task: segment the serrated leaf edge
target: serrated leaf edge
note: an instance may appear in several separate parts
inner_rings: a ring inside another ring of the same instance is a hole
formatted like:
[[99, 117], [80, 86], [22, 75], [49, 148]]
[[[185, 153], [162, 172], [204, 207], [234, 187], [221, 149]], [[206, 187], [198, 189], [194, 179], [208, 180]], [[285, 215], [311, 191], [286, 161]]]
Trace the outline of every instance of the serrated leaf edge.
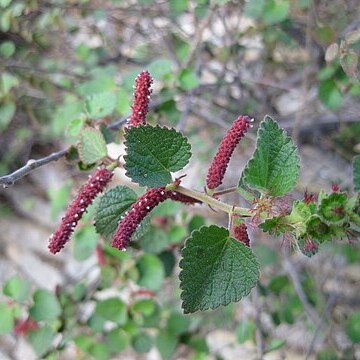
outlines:
[[[182, 265], [183, 260], [183, 256], [178, 264], [181, 269], [179, 276], [180, 284], [180, 288], [182, 291], [180, 297], [182, 301], [182, 305], [181, 306], [185, 314], [189, 314], [198, 311], [204, 311], [210, 309], [214, 310], [222, 306], [226, 306], [233, 302], [238, 302], [243, 298], [249, 295], [253, 287], [243, 294], [241, 297], [234, 301], [230, 300], [222, 304], [218, 304], [217, 306], [213, 307], [209, 306], [207, 307], [203, 307], [199, 308], [194, 311], [186, 311], [184, 304], [184, 290], [182, 286], [183, 282], [182, 276], [183, 270]], [[186, 248], [186, 244], [188, 240], [192, 238], [197, 233], [201, 233], [202, 229], [206, 228], [210, 229], [212, 228], [219, 229], [223, 229], [227, 231], [228, 235], [228, 240], [232, 239], [238, 241], [231, 237], [228, 229], [224, 227], [215, 225], [206, 226], [208, 225], [204, 225], [197, 229], [193, 230], [189, 236], [185, 241], [185, 245], [181, 251], [181, 255], [183, 254], [183, 250]], [[258, 280], [260, 277], [260, 264], [254, 252], [257, 270], [256, 273]], [[241, 244], [248, 249], [246, 245], [239, 242]]]
[[[242, 177], [243, 175], [243, 183], [251, 189], [257, 191], [261, 193], [268, 193], [258, 189], [252, 187], [247, 183], [246, 178], [245, 172], [248, 167], [249, 167], [250, 163], [254, 160], [255, 154], [257, 150], [257, 144], [259, 140], [260, 136], [260, 132], [262, 131], [262, 125], [267, 121], [265, 120], [270, 119], [281, 131], [281, 135], [285, 138], [287, 138], [288, 142], [292, 140], [291, 136], [282, 128], [279, 126], [278, 122], [273, 119], [270, 115], [265, 115], [263, 120], [260, 123], [257, 131], [256, 140], [256, 147], [252, 156], [248, 161], [245, 166], [241, 176], [240, 177], [239, 184]], [[297, 148], [293, 143], [292, 148], [295, 153], [297, 160], [297, 178], [292, 188], [289, 192], [295, 187], [297, 180], [299, 176], [300, 164], [300, 158], [299, 153]], [[284, 194], [280, 195], [274, 195], [277, 196], [283, 196]]]
[[[101, 139], [102, 139], [106, 150], [106, 142], [104, 137], [101, 131], [92, 127], [88, 126], [83, 126], [78, 136], [78, 140], [76, 145], [76, 149], [77, 148], [80, 160], [86, 165], [91, 165], [95, 163], [89, 163], [85, 161], [84, 160], [83, 148], [81, 142], [81, 138], [85, 130], [88, 131], [88, 130], [100, 135]], [[106, 156], [105, 154], [104, 158]], [[98, 160], [99, 161], [102, 159]]]
[[[166, 126], [162, 126], [158, 125], [153, 126], [149, 124], [144, 124], [146, 125], [139, 125], [142, 127], [157, 128], [164, 129], [168, 130], [174, 133], [179, 134], [186, 139], [186, 145], [188, 146], [188, 150], [185, 154], [190, 154], [188, 161], [188, 163], [191, 157], [191, 145], [187, 138], [183, 134], [172, 127], [170, 128]], [[140, 186], [147, 186], [134, 181], [128, 174], [128, 170], [126, 168], [126, 162], [128, 157], [127, 152], [128, 146], [127, 148], [126, 132], [127, 130], [132, 129], [132, 127], [128, 129], [125, 129], [125, 139], [124, 143], [126, 155], [123, 156], [124, 162], [125, 176], [129, 179], [130, 179], [132, 183], [138, 184]], [[171, 179], [171, 174], [173, 173], [165, 168], [163, 169], [167, 171], [170, 173], [170, 177]], [[161, 185], [159, 186], [164, 186], [168, 184], [163, 184], [165, 185]], [[187, 166], [187, 165], [188, 164], [184, 165]]]

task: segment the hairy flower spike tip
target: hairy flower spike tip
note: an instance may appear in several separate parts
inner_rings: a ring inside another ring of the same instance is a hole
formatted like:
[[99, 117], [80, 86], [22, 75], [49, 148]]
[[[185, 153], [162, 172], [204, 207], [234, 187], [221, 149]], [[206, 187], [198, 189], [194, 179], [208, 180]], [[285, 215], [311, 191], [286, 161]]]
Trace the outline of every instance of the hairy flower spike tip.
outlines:
[[245, 223], [241, 223], [240, 225], [234, 227], [233, 231], [234, 235], [235, 238], [249, 247], [250, 245], [250, 240], [248, 235], [247, 228]]
[[93, 201], [98, 194], [103, 191], [106, 186], [110, 181], [114, 173], [105, 168], [97, 170], [94, 175], [90, 177], [86, 184], [80, 189], [76, 197], [70, 205], [69, 205], [60, 225], [54, 234], [50, 238], [48, 247], [51, 253], [55, 254], [62, 249], [70, 238], [78, 222], [81, 218], [86, 209]]
[[148, 112], [149, 108], [149, 103], [151, 92], [152, 92], [151, 87], [153, 80], [149, 72], [147, 71], [142, 71], [135, 80], [136, 85], [134, 95], [134, 102], [132, 108], [132, 113], [128, 121], [128, 126], [131, 127], [131, 126], [144, 125], [146, 122], [146, 116]]
[[121, 250], [125, 249], [130, 241], [131, 237], [146, 215], [154, 209], [159, 204], [167, 199], [171, 199], [175, 201], [179, 201], [188, 204], [200, 203], [200, 201], [175, 191], [168, 190], [164, 187], [150, 189], [138, 198], [137, 202], [132, 205], [119, 224], [113, 236], [112, 242], [112, 246]]
[[245, 134], [252, 121], [251, 117], [241, 115], [234, 121], [231, 127], [227, 132], [221, 142], [217, 152], [210, 166], [207, 176], [207, 187], [210, 189], [214, 189], [218, 187], [222, 183], [228, 164], [233, 153], [237, 145]]

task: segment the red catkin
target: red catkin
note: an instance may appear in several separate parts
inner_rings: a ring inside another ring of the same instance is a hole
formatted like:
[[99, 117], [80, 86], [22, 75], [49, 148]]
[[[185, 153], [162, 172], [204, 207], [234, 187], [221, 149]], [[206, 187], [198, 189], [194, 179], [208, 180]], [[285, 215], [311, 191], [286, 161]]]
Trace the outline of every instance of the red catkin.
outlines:
[[245, 222], [233, 227], [233, 233], [235, 238], [249, 247], [250, 245], [250, 240], [248, 235], [247, 228]]
[[51, 253], [55, 254], [61, 250], [69, 240], [78, 222], [88, 207], [93, 201], [98, 194], [102, 192], [113, 176], [114, 173], [105, 168], [97, 170], [93, 176], [90, 176], [88, 181], [79, 191], [76, 197], [70, 205], [69, 205], [60, 225], [54, 234], [50, 238], [48, 248]]
[[135, 80], [135, 84], [134, 101], [132, 108], [132, 113], [128, 121], [128, 127], [140, 125], [144, 125], [146, 122], [146, 116], [148, 112], [149, 108], [149, 104], [151, 92], [152, 92], [151, 87], [152, 82], [153, 84], [153, 79], [148, 71], [142, 71]]
[[164, 186], [159, 188], [152, 188], [139, 197], [136, 203], [134, 203], [122, 218], [113, 236], [112, 242], [112, 246], [121, 250], [125, 250], [130, 241], [131, 237], [146, 215], [158, 205], [167, 199], [178, 201], [189, 204], [199, 203], [201, 202], [190, 197], [174, 191], [166, 190]]
[[210, 166], [207, 176], [207, 187], [210, 189], [214, 189], [221, 185], [229, 162], [232, 155], [237, 145], [245, 134], [252, 121], [249, 116], [244, 116], [240, 115], [233, 123], [231, 127], [227, 132], [221, 142], [217, 152]]

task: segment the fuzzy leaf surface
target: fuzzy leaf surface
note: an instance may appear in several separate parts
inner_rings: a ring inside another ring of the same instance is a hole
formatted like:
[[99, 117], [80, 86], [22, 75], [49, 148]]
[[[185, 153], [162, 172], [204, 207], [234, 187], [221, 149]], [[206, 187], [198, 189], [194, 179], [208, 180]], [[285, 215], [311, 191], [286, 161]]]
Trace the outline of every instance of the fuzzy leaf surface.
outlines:
[[145, 126], [133, 127], [126, 130], [126, 142], [127, 154], [124, 158], [126, 162], [124, 166], [127, 171], [127, 175], [135, 182], [139, 183], [141, 186], [156, 187], [163, 186], [171, 182], [171, 173], [182, 169], [188, 162], [191, 155], [190, 151], [191, 147], [187, 139], [180, 133], [175, 131], [174, 129], [164, 128], [157, 126], [143, 125]]
[[248, 163], [244, 171], [244, 183], [254, 189], [267, 193], [272, 196], [281, 196], [292, 190], [297, 180], [299, 172], [299, 159], [297, 149], [294, 145], [291, 139], [270, 116], [266, 116], [260, 125], [255, 152], [252, 158]]
[[113, 235], [118, 225], [118, 222], [124, 213], [132, 204], [136, 202], [137, 196], [135, 192], [129, 188], [125, 186], [120, 185], [106, 192], [100, 199], [95, 218], [95, 227], [97, 232], [105, 237], [109, 237]]
[[182, 259], [180, 263], [181, 271], [180, 276], [183, 305], [184, 313], [192, 313], [198, 310], [214, 309], [221, 305], [226, 305], [232, 302], [235, 302], [248, 295], [257, 282], [259, 277], [259, 265], [256, 257], [251, 249], [235, 239], [230, 237], [229, 230], [214, 225], [209, 227], [203, 227], [199, 230], [193, 232], [182, 251]]
[[86, 98], [85, 102], [85, 106], [86, 110], [91, 118], [96, 119], [111, 115], [114, 110], [116, 105], [117, 97], [115, 93], [111, 92], [105, 92], [103, 93], [99, 93], [90, 95]]
[[79, 136], [78, 149], [79, 155], [82, 162], [87, 165], [95, 163], [102, 159], [107, 155], [107, 151], [105, 139], [100, 130], [95, 129], [90, 127], [85, 127], [81, 132]]
[[353, 175], [354, 189], [356, 192], [360, 192], [360, 155], [358, 155], [354, 157], [353, 162]]

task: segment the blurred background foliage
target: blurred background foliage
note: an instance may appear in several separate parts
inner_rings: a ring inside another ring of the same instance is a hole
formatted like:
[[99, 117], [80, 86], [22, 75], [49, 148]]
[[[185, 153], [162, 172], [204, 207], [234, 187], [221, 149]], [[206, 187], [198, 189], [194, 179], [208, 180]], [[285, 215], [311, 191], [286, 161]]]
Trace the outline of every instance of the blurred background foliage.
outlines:
[[[174, 126], [190, 137], [196, 158], [204, 170], [225, 129], [240, 112], [260, 119], [269, 112], [292, 134], [301, 151], [306, 144], [347, 163], [360, 149], [359, 97], [360, 8], [357, 0], [337, 1], [313, 0], [252, 0], [248, 1], [206, 0], [72, 1], [0, 0], [0, 176], [13, 171], [30, 159], [42, 157], [76, 143], [81, 130], [88, 121], [99, 126], [109, 143], [121, 141], [120, 127], [130, 110], [134, 78], [143, 69], [148, 69], [155, 79], [150, 122]], [[123, 253], [110, 248], [95, 232], [90, 212], [73, 238], [71, 253], [74, 263], [86, 264], [81, 276], [61, 270], [66, 258], [53, 260], [62, 281], [55, 291], [15, 266], [12, 277], [3, 276], [3, 300], [0, 304], [0, 334], [10, 334], [2, 341], [4, 357], [20, 358], [17, 345], [23, 337], [32, 347], [26, 356], [87, 359], [132, 358], [197, 359], [255, 358], [262, 354], [267, 358], [315, 358], [323, 360], [360, 358], [359, 299], [359, 249], [357, 244], [332, 244], [325, 252], [310, 260], [294, 261], [282, 253], [279, 241], [262, 240], [260, 233], [254, 233], [255, 250], [262, 263], [261, 282], [252, 299], [211, 312], [189, 316], [181, 315], [176, 265], [182, 243], [191, 231], [209, 222], [212, 215], [205, 211], [198, 212], [165, 203], [156, 212], [134, 246], [140, 251]], [[55, 169], [47, 181], [29, 177], [15, 185], [17, 195], [6, 190], [0, 192], [3, 238], [7, 237], [7, 224], [17, 221], [21, 229], [21, 219], [34, 221], [34, 213], [46, 214], [42, 220], [36, 219], [47, 231], [53, 228], [72, 196], [73, 182], [77, 187], [83, 179], [75, 167], [66, 166]], [[334, 168], [327, 181], [347, 181], [345, 177]], [[5, 244], [2, 261], [14, 261]], [[38, 248], [34, 253], [46, 263], [51, 261]], [[38, 247], [46, 248], [42, 232], [37, 239]], [[26, 234], [21, 231], [15, 236], [26, 244]], [[196, 177], [195, 186], [203, 184]], [[231, 355], [223, 350], [233, 348]], [[39, 211], [40, 199], [45, 204]], [[311, 178], [305, 185], [312, 187]]]

